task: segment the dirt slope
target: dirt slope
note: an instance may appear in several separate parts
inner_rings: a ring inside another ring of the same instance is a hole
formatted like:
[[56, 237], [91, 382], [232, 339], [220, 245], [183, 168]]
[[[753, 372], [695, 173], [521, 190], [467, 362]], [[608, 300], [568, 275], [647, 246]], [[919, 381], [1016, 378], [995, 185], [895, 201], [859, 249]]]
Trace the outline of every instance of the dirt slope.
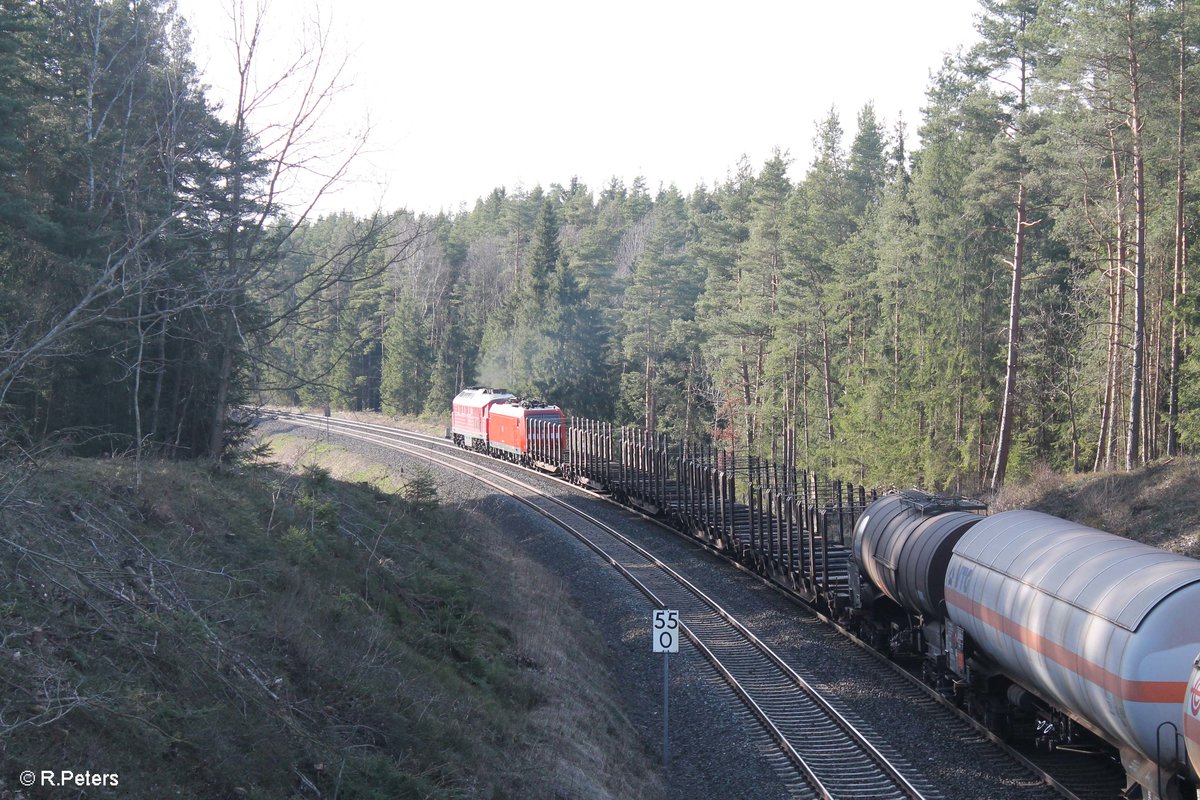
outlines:
[[1085, 475], [1059, 475], [1046, 471], [1039, 472], [1023, 484], [1005, 488], [992, 504], [993, 512], [1017, 508], [1032, 508], [1141, 541], [1174, 552], [1200, 558], [1200, 462], [1190, 458], [1178, 458], [1160, 462], [1131, 472], [1117, 471]]

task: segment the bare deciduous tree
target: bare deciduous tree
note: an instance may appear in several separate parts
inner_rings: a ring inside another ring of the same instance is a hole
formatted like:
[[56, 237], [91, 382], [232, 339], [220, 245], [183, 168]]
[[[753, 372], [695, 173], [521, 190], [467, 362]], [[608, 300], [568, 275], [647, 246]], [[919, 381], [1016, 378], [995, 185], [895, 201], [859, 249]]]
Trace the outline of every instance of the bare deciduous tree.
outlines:
[[[317, 260], [297, 273], [282, 269], [282, 256], [297, 231], [311, 218], [318, 203], [342, 179], [367, 142], [367, 129], [338, 142], [324, 138], [323, 126], [342, 81], [346, 59], [332, 61], [328, 28], [316, 20], [309, 39], [283, 66], [265, 64], [262, 50], [269, 8], [262, 2], [250, 9], [244, 0], [234, 0], [230, 13], [237, 82], [225, 147], [225, 172], [213, 225], [215, 270], [210, 315], [216, 362], [216, 395], [210, 431], [209, 458], [219, 460], [223, 454], [225, 425], [239, 357], [263, 359], [270, 335], [316, 297], [338, 283], [360, 280], [385, 268], [385, 264], [364, 273], [366, 258], [391, 230], [388, 218], [378, 212], [332, 256]], [[404, 257], [421, 232], [408, 228], [392, 248], [396, 258]]]

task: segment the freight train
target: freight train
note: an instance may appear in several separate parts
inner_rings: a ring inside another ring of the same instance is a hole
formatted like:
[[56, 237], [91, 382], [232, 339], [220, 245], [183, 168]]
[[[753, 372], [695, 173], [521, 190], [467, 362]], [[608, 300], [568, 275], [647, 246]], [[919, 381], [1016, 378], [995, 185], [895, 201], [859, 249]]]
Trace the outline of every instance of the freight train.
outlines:
[[558, 407], [521, 399], [503, 391], [473, 386], [454, 399], [451, 436], [458, 445], [579, 478], [578, 463], [593, 465], [588, 483], [607, 486], [625, 499], [648, 498], [680, 528], [733, 551], [736, 558], [804, 594], [824, 593], [823, 603], [841, 622], [888, 655], [919, 664], [927, 682], [1002, 733], [1029, 733], [1046, 747], [1075, 748], [1102, 741], [1118, 752], [1127, 777], [1126, 798], [1195, 800], [1200, 782], [1200, 562], [1039, 512], [1020, 510], [984, 516], [982, 503], [913, 491], [887, 495], [857, 507], [846, 557], [840, 562], [830, 525], [821, 523], [824, 512], [768, 492], [766, 503], [750, 484], [746, 504], [736, 505], [738, 479], [733, 472], [699, 467], [682, 446], [674, 451], [647, 432], [622, 433], [616, 448], [611, 427], [567, 419]]

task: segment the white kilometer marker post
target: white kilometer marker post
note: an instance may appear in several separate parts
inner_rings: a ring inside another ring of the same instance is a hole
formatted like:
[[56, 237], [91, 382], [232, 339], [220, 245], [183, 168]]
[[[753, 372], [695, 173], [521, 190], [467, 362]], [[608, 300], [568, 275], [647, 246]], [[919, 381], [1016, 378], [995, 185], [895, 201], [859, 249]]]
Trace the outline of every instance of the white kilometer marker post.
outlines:
[[663, 654], [663, 761], [665, 770], [670, 767], [669, 737], [669, 705], [668, 696], [669, 674], [669, 653], [678, 653], [679, 647], [678, 627], [679, 623], [677, 610], [658, 609], [653, 612], [652, 621], [652, 652]]

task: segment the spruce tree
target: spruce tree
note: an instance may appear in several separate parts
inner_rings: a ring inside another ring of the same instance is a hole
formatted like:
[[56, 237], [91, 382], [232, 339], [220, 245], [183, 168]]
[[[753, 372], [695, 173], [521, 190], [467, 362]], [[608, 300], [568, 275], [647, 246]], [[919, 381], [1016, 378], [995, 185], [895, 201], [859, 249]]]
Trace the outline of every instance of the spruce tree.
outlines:
[[560, 256], [558, 220], [554, 200], [547, 198], [540, 207], [525, 260], [525, 266], [520, 297], [523, 319], [534, 320], [540, 318], [554, 280]]
[[791, 198], [788, 242], [789, 268], [783, 281], [792, 330], [806, 351], [800, 359], [804, 371], [814, 376], [811, 392], [819, 398], [812, 409], [806, 404], [801, 413], [811, 421], [803, 426], [820, 432], [810, 438], [811, 452], [806, 460], [812, 465], [828, 469], [833, 464], [835, 433], [835, 399], [839, 392], [838, 357], [840, 352], [836, 295], [843, 268], [843, 247], [854, 231], [854, 219], [846, 157], [842, 145], [843, 132], [836, 110], [831, 110], [827, 117], [818, 123], [814, 143], [816, 154], [809, 171]]
[[714, 396], [714, 434], [724, 446], [741, 446], [753, 439], [757, 424], [757, 390], [752, 359], [764, 334], [755, 309], [758, 292], [743, 263], [753, 210], [752, 199], [755, 189], [755, 177], [749, 163], [743, 158], [734, 174], [714, 190], [696, 216], [699, 232], [695, 253], [705, 276], [705, 287], [697, 306], [697, 321], [705, 337], [705, 357], [711, 365], [711, 390]]
[[860, 218], [865, 216], [869, 208], [878, 206], [881, 201], [887, 171], [886, 140], [883, 127], [877, 118], [873, 103], [867, 103], [858, 113], [856, 133], [849, 153], [847, 176], [850, 185], [855, 215]]
[[380, 392], [382, 411], [390, 415], [417, 414], [422, 410], [429, 391], [431, 355], [429, 349], [426, 325], [416, 301], [408, 291], [402, 289], [397, 295], [390, 317], [386, 321], [382, 345], [383, 360]]

